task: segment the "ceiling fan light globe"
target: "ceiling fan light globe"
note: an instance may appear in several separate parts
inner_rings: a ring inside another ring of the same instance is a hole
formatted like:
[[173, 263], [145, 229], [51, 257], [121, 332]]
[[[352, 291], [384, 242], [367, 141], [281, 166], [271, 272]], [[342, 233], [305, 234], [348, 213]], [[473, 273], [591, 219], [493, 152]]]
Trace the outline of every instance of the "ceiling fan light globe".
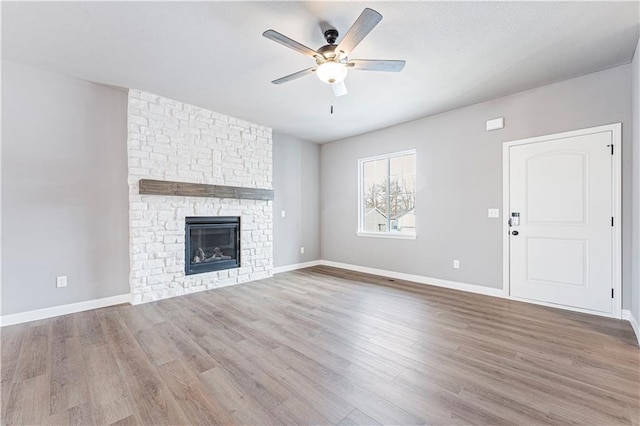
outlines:
[[345, 78], [348, 72], [346, 65], [342, 63], [332, 61], [328, 61], [318, 66], [316, 74], [320, 80], [328, 84], [332, 84], [342, 82]]

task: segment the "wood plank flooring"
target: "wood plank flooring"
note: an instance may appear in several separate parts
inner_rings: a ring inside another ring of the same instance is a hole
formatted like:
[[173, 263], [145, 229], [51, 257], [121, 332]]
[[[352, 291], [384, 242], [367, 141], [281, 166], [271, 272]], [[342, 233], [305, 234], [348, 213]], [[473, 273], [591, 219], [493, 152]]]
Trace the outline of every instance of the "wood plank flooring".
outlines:
[[2, 424], [154, 424], [332, 424], [341, 425], [416, 424], [551, 424], [640, 425], [640, 353], [629, 323], [516, 302], [394, 280], [325, 267], [314, 267], [251, 283], [135, 306], [123, 305], [1, 328]]

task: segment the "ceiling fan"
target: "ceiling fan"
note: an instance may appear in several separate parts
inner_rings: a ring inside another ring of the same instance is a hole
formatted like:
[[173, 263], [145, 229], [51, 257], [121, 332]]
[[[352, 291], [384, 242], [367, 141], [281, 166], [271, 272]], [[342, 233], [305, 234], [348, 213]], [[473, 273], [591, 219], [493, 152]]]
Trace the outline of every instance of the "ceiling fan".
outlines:
[[374, 10], [366, 7], [339, 44], [335, 44], [339, 34], [336, 29], [329, 29], [324, 32], [324, 38], [328, 44], [321, 47], [316, 51], [272, 29], [265, 31], [263, 36], [316, 60], [316, 66], [308, 68], [272, 81], [273, 84], [282, 84], [310, 74], [315, 73], [321, 81], [331, 85], [335, 96], [341, 96], [347, 94], [347, 90], [344, 81], [350, 69], [354, 70], [400, 72], [404, 67], [406, 62], [402, 60], [387, 60], [349, 59], [348, 57], [355, 48], [382, 19], [382, 15]]

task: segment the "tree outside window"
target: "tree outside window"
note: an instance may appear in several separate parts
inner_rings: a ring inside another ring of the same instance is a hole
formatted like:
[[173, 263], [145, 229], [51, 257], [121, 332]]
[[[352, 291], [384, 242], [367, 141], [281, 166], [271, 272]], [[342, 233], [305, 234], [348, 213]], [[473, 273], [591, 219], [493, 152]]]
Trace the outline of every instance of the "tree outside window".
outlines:
[[415, 234], [415, 150], [360, 160], [360, 232], [367, 233]]

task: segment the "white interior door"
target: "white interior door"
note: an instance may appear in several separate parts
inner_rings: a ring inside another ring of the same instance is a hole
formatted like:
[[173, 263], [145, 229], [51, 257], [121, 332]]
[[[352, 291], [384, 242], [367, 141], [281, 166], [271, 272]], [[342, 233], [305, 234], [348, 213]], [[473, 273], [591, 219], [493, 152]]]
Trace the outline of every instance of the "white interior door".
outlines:
[[613, 313], [613, 222], [613, 180], [612, 131], [602, 131], [593, 133], [510, 146], [508, 150], [509, 160], [509, 210], [506, 214], [519, 213], [520, 225], [513, 224], [509, 230], [509, 275], [511, 296], [605, 313]]

